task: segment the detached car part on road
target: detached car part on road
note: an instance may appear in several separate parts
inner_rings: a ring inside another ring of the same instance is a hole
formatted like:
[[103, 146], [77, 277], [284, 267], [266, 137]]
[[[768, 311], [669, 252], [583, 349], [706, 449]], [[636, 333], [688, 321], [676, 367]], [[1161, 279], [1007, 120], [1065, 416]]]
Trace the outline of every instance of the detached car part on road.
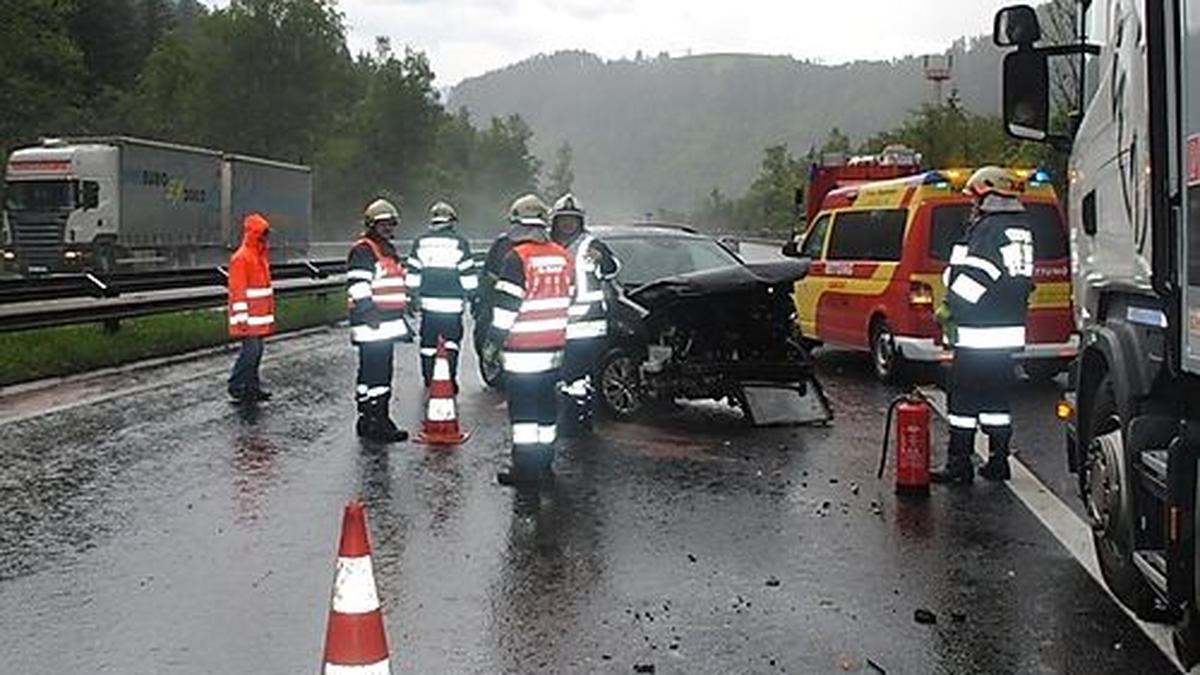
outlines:
[[632, 419], [654, 403], [671, 403], [678, 399], [726, 399], [740, 407], [753, 424], [825, 422], [833, 418], [827, 401], [813, 374], [813, 364], [809, 351], [800, 344], [794, 328], [792, 288], [807, 271], [807, 261], [783, 261], [749, 265], [715, 240], [678, 227], [631, 226], [594, 228], [593, 233], [610, 247], [623, 265], [609, 292], [609, 351], [599, 364], [597, 388], [603, 405], [618, 419]]

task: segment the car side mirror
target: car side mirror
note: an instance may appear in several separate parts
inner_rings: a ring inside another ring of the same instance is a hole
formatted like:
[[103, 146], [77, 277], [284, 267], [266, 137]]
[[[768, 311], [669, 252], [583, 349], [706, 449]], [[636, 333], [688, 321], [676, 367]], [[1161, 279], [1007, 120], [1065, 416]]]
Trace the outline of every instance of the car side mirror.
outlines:
[[993, 28], [993, 41], [996, 46], [1003, 47], [1009, 47], [1013, 46], [1026, 47], [1030, 46], [1042, 39], [1042, 32], [1039, 19], [1036, 10], [1028, 5], [1018, 5], [1003, 8], [996, 13]]
[[1003, 113], [1005, 128], [1010, 135], [1024, 140], [1041, 141], [1049, 140], [1049, 84], [1048, 59], [1046, 54], [1035, 50], [1019, 50], [1006, 55], [1003, 64]]
[[781, 254], [786, 257], [795, 258], [803, 257], [800, 252], [799, 247], [799, 243], [795, 238], [782, 245]]

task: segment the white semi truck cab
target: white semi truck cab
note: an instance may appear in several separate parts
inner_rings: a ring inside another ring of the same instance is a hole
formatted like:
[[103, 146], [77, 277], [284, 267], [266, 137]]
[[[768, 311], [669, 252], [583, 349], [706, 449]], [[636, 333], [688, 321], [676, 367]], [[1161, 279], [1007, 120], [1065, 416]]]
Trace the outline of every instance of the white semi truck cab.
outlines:
[[43, 146], [18, 150], [12, 154], [6, 166], [4, 198], [6, 232], [4, 258], [28, 271], [39, 272], [82, 267], [97, 240], [103, 241], [107, 234], [115, 240], [119, 223], [117, 189], [119, 157], [117, 148], [109, 145], [70, 145], [56, 141], [46, 141]]
[[[1004, 120], [1009, 133], [1021, 139], [1049, 142], [1070, 153], [1068, 215], [1071, 227], [1073, 292], [1082, 347], [1073, 365], [1068, 395], [1066, 449], [1092, 530], [1100, 569], [1113, 594], [1144, 619], [1173, 624], [1177, 654], [1185, 668], [1200, 662], [1200, 535], [1198, 467], [1200, 463], [1200, 0], [1078, 0], [1079, 44], [1043, 46], [1038, 13], [1028, 5], [1005, 8], [996, 15], [993, 38], [999, 46], [1012, 48], [1004, 60]], [[1079, 105], [1068, 133], [1053, 133], [1048, 81], [1058, 58], [1079, 59]]]

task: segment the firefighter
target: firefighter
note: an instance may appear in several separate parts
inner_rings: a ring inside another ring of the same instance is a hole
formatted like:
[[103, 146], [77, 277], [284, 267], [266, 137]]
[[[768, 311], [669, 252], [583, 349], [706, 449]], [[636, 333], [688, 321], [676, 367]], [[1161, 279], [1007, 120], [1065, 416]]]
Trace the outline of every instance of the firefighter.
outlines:
[[432, 379], [439, 335], [445, 341], [454, 389], [458, 392], [457, 365], [463, 330], [462, 314], [470, 297], [478, 289], [478, 279], [468, 241], [454, 228], [458, 220], [455, 208], [444, 202], [438, 202], [430, 208], [430, 228], [414, 240], [407, 262], [407, 285], [421, 313], [420, 355], [423, 379], [427, 389]]
[[359, 359], [356, 387], [358, 415], [356, 430], [360, 437], [379, 442], [393, 442], [406, 440], [408, 433], [397, 427], [390, 417], [389, 410], [393, 369], [393, 343], [412, 340], [405, 316], [408, 305], [405, 269], [390, 240], [400, 220], [400, 211], [387, 200], [379, 199], [369, 203], [364, 212], [364, 234], [351, 248], [348, 259], [347, 276], [352, 342], [358, 347]]
[[1006, 170], [996, 167], [982, 167], [971, 176], [963, 191], [974, 199], [973, 214], [963, 239], [954, 245], [943, 279], [947, 289], [945, 304], [937, 311], [954, 354], [948, 387], [949, 447], [946, 466], [931, 473], [934, 482], [971, 484], [974, 473], [971, 456], [977, 426], [983, 430], [989, 441], [989, 457], [979, 474], [988, 480], [999, 481], [1010, 479], [1009, 446], [1012, 433], [1010, 398], [1015, 375], [1013, 355], [1024, 347], [1027, 301], [1033, 286], [1033, 239], [1020, 198], [1025, 184]]
[[494, 343], [502, 345], [502, 359], [512, 432], [512, 472], [500, 476], [501, 482], [508, 484], [528, 484], [549, 475], [557, 433], [557, 391], [572, 294], [572, 266], [568, 252], [550, 239], [547, 229], [547, 207], [536, 195], [525, 195], [514, 201], [509, 211], [515, 226], [508, 232], [512, 248], [504, 257], [495, 286], [491, 328]]
[[265, 336], [274, 332], [274, 301], [268, 251], [269, 222], [261, 214], [251, 213], [243, 219], [243, 240], [231, 258], [228, 269], [228, 307], [230, 336], [241, 340], [240, 350], [228, 381], [228, 393], [235, 402], [245, 403], [269, 400], [271, 394], [260, 387], [259, 370]]
[[602, 283], [616, 276], [618, 264], [610, 249], [586, 230], [583, 208], [573, 194], [567, 193], [556, 202], [551, 217], [551, 239], [568, 250], [574, 267], [574, 294], [570, 308], [562, 373], [563, 381], [561, 390], [567, 403], [564, 431], [578, 429], [590, 431], [594, 412], [594, 391], [591, 377], [607, 345], [607, 306]]

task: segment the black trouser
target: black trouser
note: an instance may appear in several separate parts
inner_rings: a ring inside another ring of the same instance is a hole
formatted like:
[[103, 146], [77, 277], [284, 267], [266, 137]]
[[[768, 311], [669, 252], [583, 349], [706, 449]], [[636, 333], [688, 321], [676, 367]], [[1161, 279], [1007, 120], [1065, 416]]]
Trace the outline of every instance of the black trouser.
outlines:
[[386, 400], [390, 398], [393, 369], [393, 340], [357, 343], [359, 362], [356, 384], [356, 397], [361, 411], [364, 404], [378, 399]]
[[569, 384], [588, 375], [595, 373], [607, 344], [606, 338], [602, 337], [586, 338], [568, 340], [565, 348], [562, 372], [563, 381]]
[[1012, 349], [980, 349], [956, 348], [951, 369], [948, 393], [948, 407], [950, 430], [949, 456], [951, 461], [967, 459], [972, 452], [976, 427], [982, 428], [989, 440], [989, 452], [993, 455], [1007, 455], [1012, 432], [1011, 417], [1011, 393], [1015, 379]]
[[433, 376], [437, 343], [439, 335], [445, 340], [452, 382], [457, 386], [457, 366], [463, 331], [462, 313], [446, 313], [423, 311], [420, 330], [420, 350], [422, 373], [425, 385], [427, 388]]
[[228, 381], [228, 389], [230, 394], [237, 397], [260, 390], [259, 369], [264, 347], [264, 338], [260, 336], [250, 336], [242, 338], [239, 352]]
[[512, 451], [514, 468], [528, 468], [534, 463], [547, 469], [553, 458], [553, 446], [557, 436], [557, 386], [561, 373], [559, 367], [538, 373], [505, 372], [505, 388], [508, 399], [508, 408], [512, 429], [513, 447]]

